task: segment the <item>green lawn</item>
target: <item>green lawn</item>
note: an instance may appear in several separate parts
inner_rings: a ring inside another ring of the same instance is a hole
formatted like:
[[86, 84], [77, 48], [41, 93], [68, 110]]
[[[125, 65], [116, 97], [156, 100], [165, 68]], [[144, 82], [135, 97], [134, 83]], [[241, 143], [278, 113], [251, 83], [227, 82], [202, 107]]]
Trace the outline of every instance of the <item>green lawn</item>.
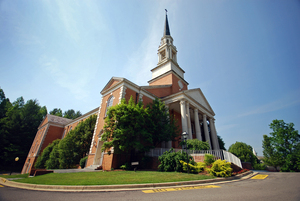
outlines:
[[0, 174], [0, 177], [5, 178], [27, 178], [29, 174], [18, 174], [14, 175], [4, 174]]
[[132, 184], [155, 183], [171, 182], [184, 181], [201, 180], [215, 178], [210, 176], [196, 174], [192, 174], [172, 172], [167, 172], [145, 171], [136, 171], [138, 172], [130, 171], [116, 171], [104, 172], [100, 171], [98, 172], [91, 172], [69, 173], [52, 173], [44, 175], [22, 179], [16, 180], [14, 181], [18, 182], [35, 184], [58, 185], [103, 185], [126, 184]]

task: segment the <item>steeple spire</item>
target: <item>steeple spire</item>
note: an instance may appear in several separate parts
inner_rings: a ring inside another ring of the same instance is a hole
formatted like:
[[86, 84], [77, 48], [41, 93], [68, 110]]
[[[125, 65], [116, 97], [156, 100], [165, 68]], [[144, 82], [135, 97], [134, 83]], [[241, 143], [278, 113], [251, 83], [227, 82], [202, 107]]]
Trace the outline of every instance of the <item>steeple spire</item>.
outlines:
[[165, 8], [166, 13], [166, 17], [165, 22], [164, 32], [163, 36], [170, 35], [170, 31], [168, 21], [167, 15], [167, 11]]

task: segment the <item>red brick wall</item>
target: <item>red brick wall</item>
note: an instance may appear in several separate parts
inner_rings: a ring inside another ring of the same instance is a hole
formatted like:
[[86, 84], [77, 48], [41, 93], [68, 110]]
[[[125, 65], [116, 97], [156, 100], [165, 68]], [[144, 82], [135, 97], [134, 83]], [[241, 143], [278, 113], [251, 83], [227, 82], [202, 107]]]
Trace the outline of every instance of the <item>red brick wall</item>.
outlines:
[[149, 89], [145, 89], [156, 96], [161, 98], [164, 97], [165, 97], [172, 94], [172, 89], [170, 85], [169, 87], [159, 88]]

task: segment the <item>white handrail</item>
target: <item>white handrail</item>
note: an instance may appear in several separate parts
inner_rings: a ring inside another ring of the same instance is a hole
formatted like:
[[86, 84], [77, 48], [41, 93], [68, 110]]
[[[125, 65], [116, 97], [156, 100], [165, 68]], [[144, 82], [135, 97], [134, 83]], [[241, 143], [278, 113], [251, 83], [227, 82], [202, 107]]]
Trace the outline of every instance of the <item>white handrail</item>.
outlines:
[[[188, 150], [187, 151], [189, 155], [194, 156], [201, 155], [210, 154], [215, 156], [215, 159], [220, 159], [225, 160], [234, 164], [241, 168], [242, 168], [242, 165], [240, 159], [231, 153], [224, 150]], [[145, 155], [152, 157], [156, 157], [160, 156], [165, 152], [170, 150], [170, 148], [154, 148], [156, 149], [151, 149], [150, 151], [145, 153]], [[186, 150], [178, 149], [173, 149], [174, 152], [183, 151], [185, 152]]]

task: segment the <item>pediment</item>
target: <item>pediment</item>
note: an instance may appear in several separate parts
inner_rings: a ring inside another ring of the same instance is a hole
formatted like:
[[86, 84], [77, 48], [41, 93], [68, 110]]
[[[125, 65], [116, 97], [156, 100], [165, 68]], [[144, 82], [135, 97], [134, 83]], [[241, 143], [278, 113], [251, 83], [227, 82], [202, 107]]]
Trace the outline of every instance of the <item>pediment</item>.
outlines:
[[101, 91], [101, 93], [106, 90], [110, 88], [114, 85], [124, 80], [124, 78], [116, 77], [112, 77], [109, 81]]
[[211, 107], [207, 100], [206, 99], [200, 88], [195, 88], [197, 89], [193, 89], [184, 91], [184, 93], [192, 98], [201, 105], [208, 111], [212, 113], [213, 115], [214, 113], [214, 112]]

